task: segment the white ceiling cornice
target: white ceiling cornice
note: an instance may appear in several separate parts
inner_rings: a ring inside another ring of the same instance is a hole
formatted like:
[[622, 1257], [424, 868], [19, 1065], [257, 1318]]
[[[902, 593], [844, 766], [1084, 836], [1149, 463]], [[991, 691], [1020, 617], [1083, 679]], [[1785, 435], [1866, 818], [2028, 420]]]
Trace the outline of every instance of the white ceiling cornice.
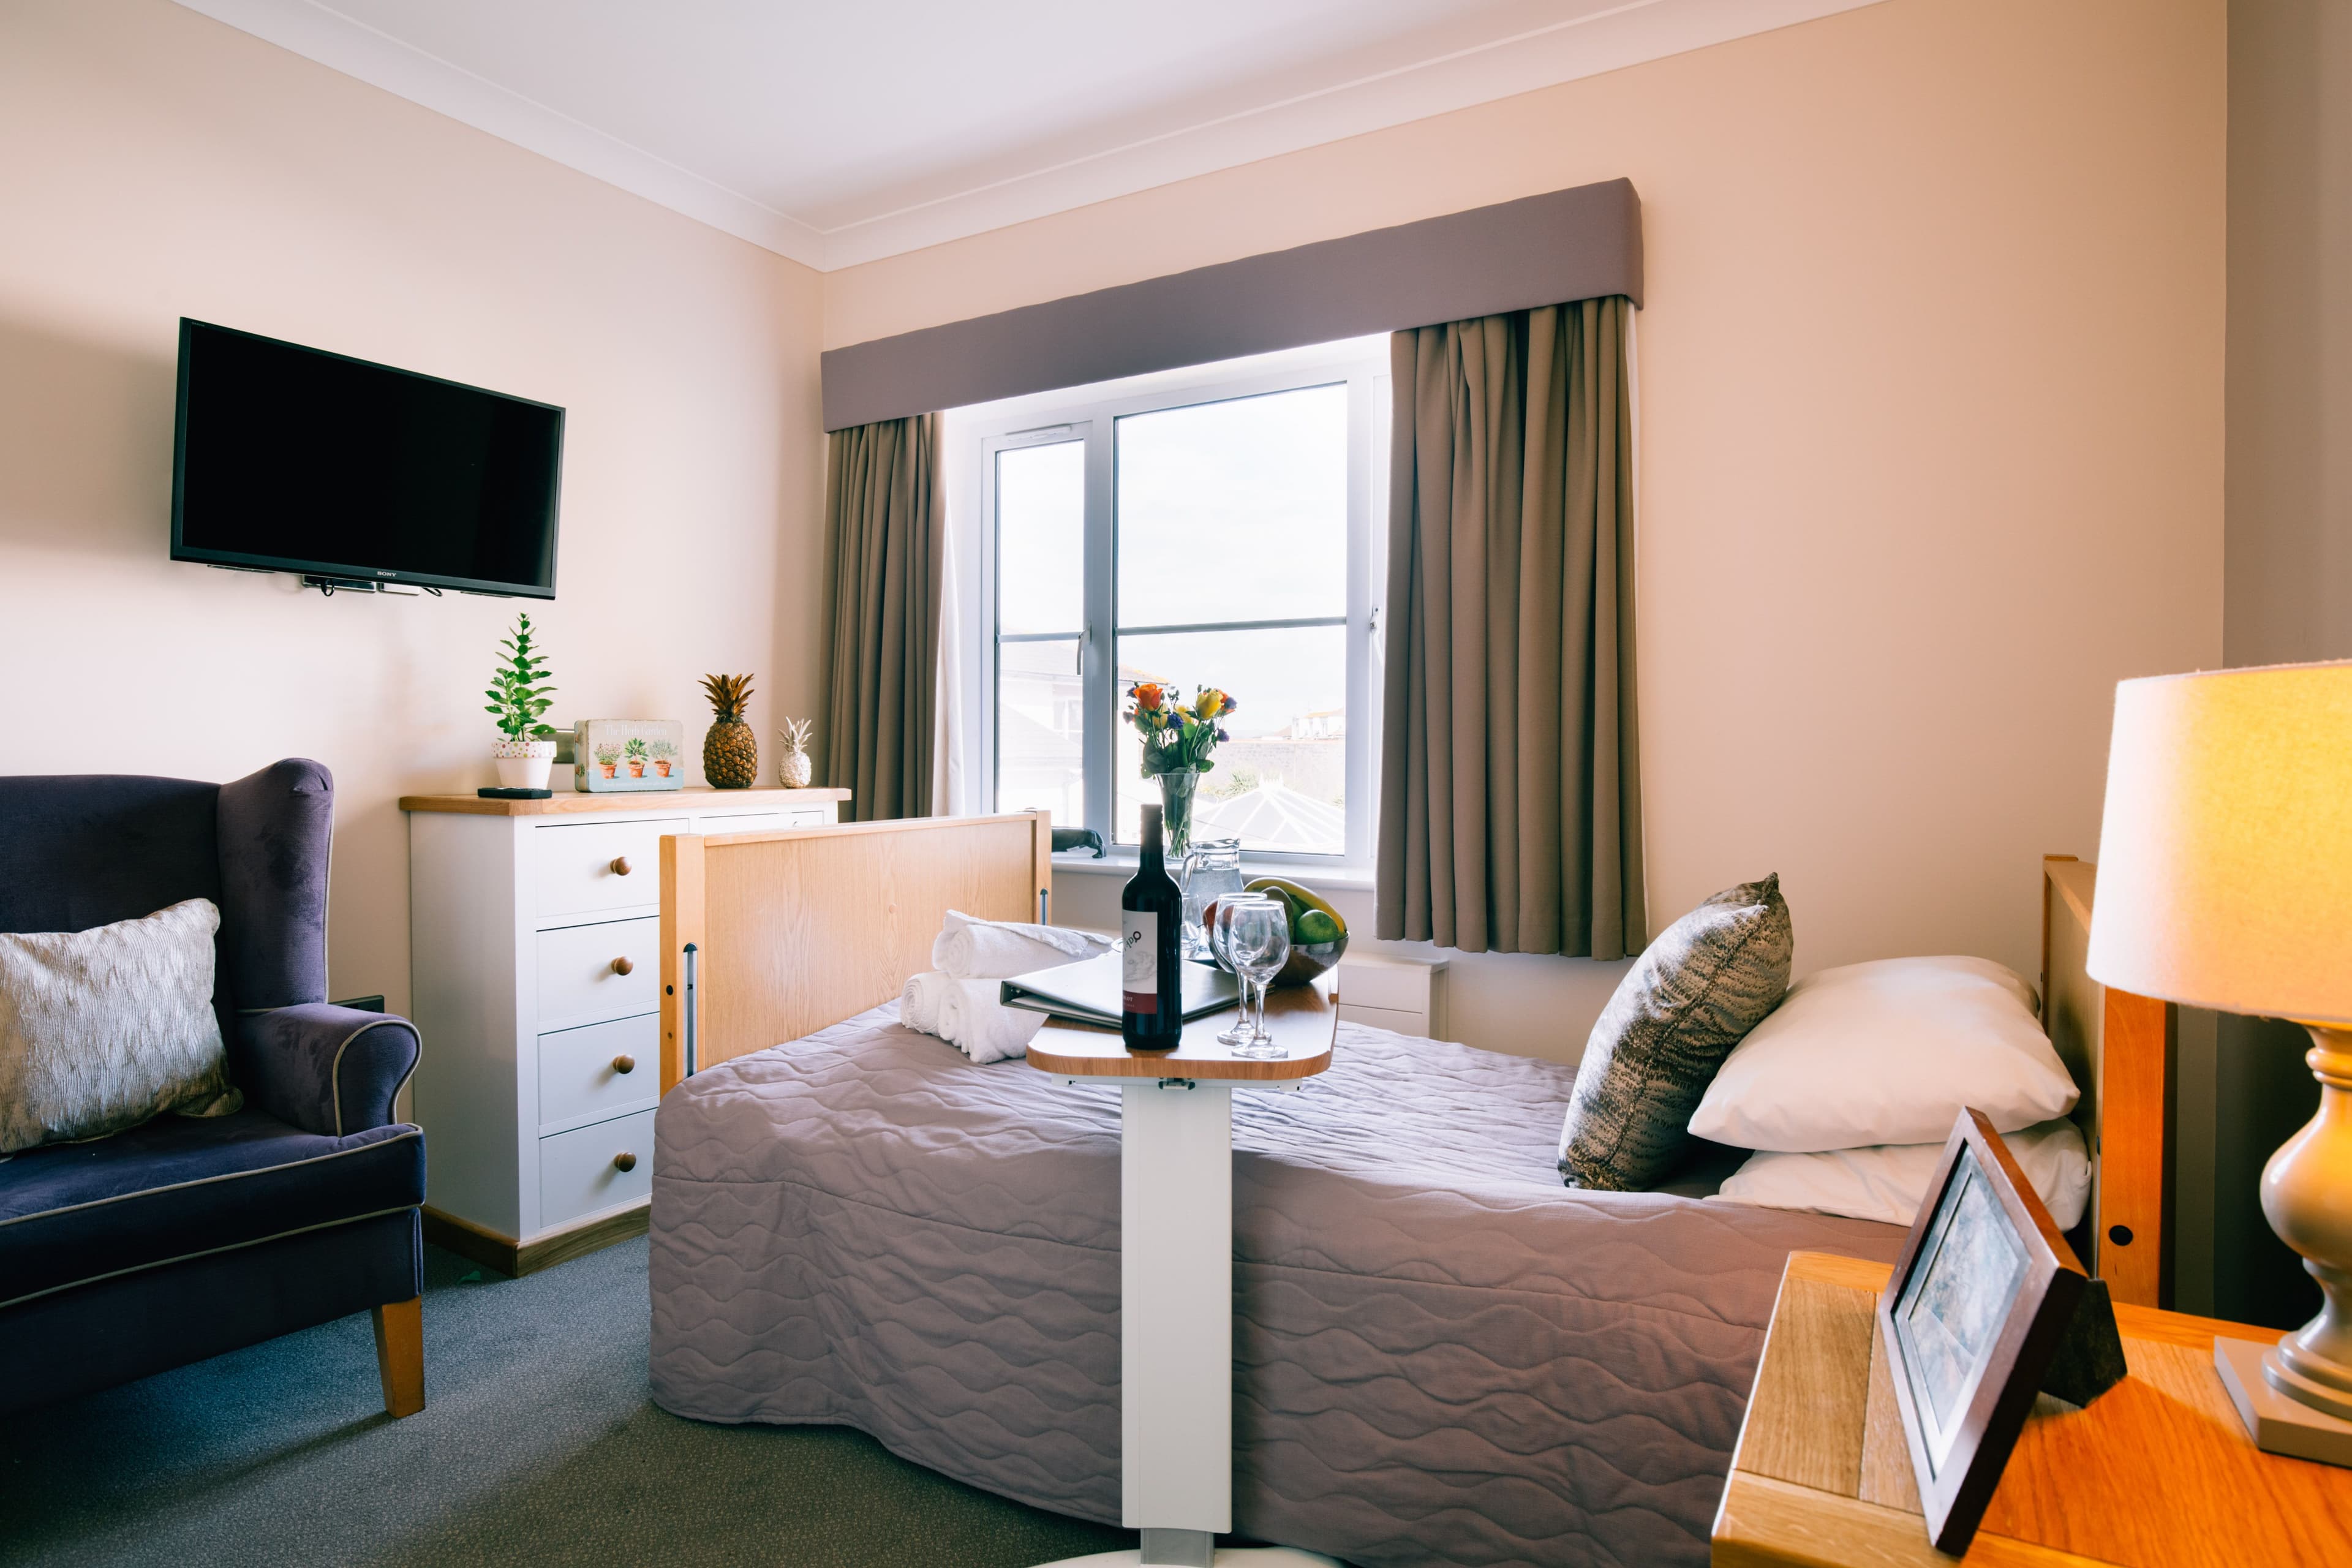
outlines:
[[177, 0], [178, 4], [353, 78], [810, 267], [825, 268], [825, 237], [809, 226], [511, 90], [310, 0]]
[[1051, 215], [1184, 179], [1877, 3], [1874, 0], [1638, 0], [1286, 100], [1274, 101], [896, 210], [820, 228], [311, 0], [176, 0], [182, 5], [818, 270], [833, 270]]

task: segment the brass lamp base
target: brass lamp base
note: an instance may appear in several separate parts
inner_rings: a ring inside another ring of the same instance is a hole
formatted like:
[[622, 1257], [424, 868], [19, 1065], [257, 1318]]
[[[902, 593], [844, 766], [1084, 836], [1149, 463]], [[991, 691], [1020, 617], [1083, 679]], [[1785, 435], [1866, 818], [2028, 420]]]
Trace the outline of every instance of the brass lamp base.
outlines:
[[2305, 1058], [2323, 1088], [2318, 1114], [2269, 1160], [2262, 1182], [2262, 1207], [2277, 1235], [2301, 1256], [2324, 1293], [2322, 1310], [2310, 1322], [2266, 1349], [2252, 1342], [2215, 1341], [2216, 1365], [2258, 1446], [2268, 1450], [2352, 1468], [2352, 1031], [2310, 1024], [2314, 1046]]

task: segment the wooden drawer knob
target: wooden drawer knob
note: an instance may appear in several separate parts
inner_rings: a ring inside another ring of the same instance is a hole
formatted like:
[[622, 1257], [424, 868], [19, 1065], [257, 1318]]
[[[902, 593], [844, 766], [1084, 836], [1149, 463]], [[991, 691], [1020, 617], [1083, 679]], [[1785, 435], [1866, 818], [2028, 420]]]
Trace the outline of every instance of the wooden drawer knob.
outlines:
[[610, 864], [610, 869], [614, 875], [624, 877], [631, 875], [632, 866], [626, 857], [623, 856], [614, 858]]
[[637, 1162], [636, 1157], [633, 1152], [625, 1152], [614, 1154], [612, 1163], [614, 1168], [623, 1173], [633, 1171]]
[[625, 976], [633, 973], [634, 964], [626, 956], [620, 956], [611, 961], [610, 969], [614, 974]]
[[636, 1065], [634, 1057], [624, 1054], [614, 1057], [612, 1065], [615, 1073], [625, 1075], [632, 1072]]

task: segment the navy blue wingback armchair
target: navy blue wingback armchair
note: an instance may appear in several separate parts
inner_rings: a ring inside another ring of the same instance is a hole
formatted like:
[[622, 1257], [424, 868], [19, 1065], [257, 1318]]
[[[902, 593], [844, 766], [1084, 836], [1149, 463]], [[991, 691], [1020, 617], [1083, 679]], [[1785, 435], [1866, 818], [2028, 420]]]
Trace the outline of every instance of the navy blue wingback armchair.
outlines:
[[425, 1182], [422, 1131], [393, 1121], [394, 1097], [416, 1063], [420, 1042], [407, 1020], [326, 1004], [325, 931], [333, 781], [316, 762], [288, 759], [228, 784], [137, 776], [0, 777], [0, 931], [79, 931], [203, 896], [220, 908], [215, 1000], [243, 1110], [205, 1121], [169, 1115], [94, 1142], [42, 1146], [0, 1163], [0, 1415], [132, 1379], [355, 1312], [372, 1309], [386, 1410], [397, 1417], [423, 1407], [420, 1208]]

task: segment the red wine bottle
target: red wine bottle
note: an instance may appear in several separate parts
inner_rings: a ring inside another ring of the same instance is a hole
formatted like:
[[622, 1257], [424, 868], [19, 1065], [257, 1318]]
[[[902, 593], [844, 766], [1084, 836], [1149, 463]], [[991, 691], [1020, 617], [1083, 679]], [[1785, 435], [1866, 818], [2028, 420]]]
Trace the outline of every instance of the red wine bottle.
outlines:
[[1160, 806], [1144, 805], [1142, 811], [1142, 845], [1138, 872], [1126, 885], [1122, 894], [1122, 1037], [1128, 1049], [1171, 1049], [1180, 1044], [1182, 1033], [1180, 944], [1182, 895], [1164, 868], [1162, 812]]

